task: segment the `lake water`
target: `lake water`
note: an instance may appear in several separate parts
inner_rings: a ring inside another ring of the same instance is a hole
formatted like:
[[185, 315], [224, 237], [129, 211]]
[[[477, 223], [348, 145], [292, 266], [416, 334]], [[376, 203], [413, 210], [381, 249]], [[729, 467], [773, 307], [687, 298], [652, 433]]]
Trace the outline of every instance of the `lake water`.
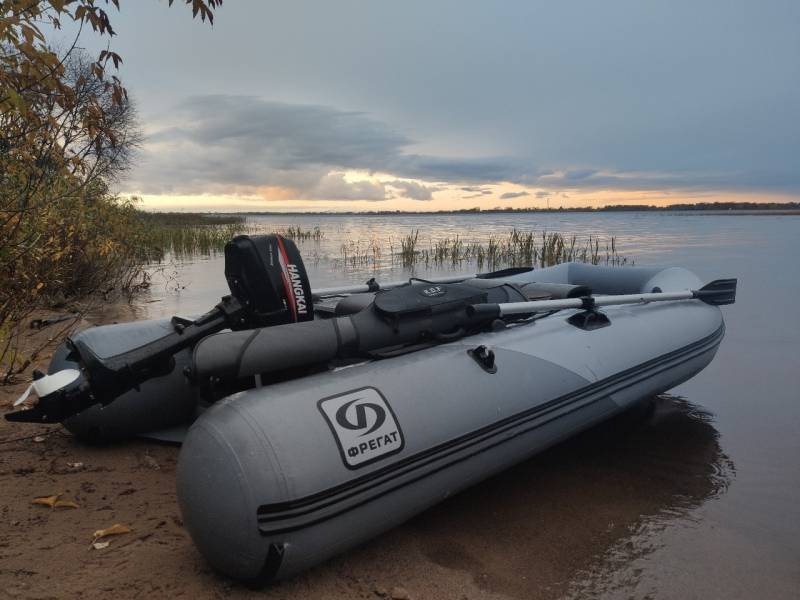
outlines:
[[[422, 246], [455, 233], [465, 240], [484, 240], [490, 235], [506, 235], [511, 228], [617, 238], [620, 252], [638, 265], [681, 265], [694, 271], [704, 280], [739, 277], [738, 303], [723, 309], [728, 333], [714, 362], [703, 372], [656, 402], [642, 420], [619, 435], [619, 424], [580, 437], [465, 493], [412, 522], [430, 560], [452, 568], [495, 574], [482, 584], [488, 589], [526, 598], [526, 584], [575, 596], [686, 598], [796, 598], [800, 593], [800, 460], [800, 216], [716, 216], [636, 213], [537, 215], [336, 216], [256, 217], [253, 222], [265, 230], [320, 225], [324, 239], [300, 243], [314, 288], [375, 277], [388, 281], [410, 275], [388, 257], [388, 248], [417, 228]], [[141, 318], [196, 314], [210, 308], [226, 290], [221, 256], [169, 264], [155, 275], [148, 299], [136, 308]], [[357, 239], [361, 248], [381, 246], [380, 260], [365, 266], [342, 266], [342, 244]], [[474, 271], [469, 264], [417, 270], [417, 276]], [[456, 532], [471, 542], [457, 546], [440, 541], [454, 538]], [[453, 535], [435, 536], [450, 527]]]

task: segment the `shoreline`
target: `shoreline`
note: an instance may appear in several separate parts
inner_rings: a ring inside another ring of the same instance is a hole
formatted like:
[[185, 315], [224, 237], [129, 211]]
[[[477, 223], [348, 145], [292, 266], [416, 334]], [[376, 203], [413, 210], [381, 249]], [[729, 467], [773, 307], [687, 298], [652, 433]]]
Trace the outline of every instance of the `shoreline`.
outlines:
[[497, 214], [521, 215], [538, 214], [548, 215], [591, 214], [603, 215], [612, 214], [661, 214], [670, 216], [800, 216], [800, 209], [710, 209], [706, 210], [690, 209], [635, 209], [625, 210], [615, 209], [611, 210], [601, 209], [563, 209], [481, 210], [427, 211], [262, 211], [227, 211], [223, 210], [213, 211], [185, 211], [174, 209], [154, 210], [143, 206], [141, 210], [154, 214], [181, 214], [255, 216], [310, 216], [333, 217], [342, 216], [375, 217], [396, 216], [400, 217], [417, 216], [483, 216]]

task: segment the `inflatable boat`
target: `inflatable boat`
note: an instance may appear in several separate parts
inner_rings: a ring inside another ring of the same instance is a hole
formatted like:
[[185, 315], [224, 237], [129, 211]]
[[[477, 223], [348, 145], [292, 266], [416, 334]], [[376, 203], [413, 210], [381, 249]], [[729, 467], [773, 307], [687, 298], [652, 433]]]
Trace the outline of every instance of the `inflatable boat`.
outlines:
[[364, 285], [311, 291], [296, 247], [275, 235], [261, 238], [236, 238], [226, 253], [226, 277], [233, 293], [203, 317], [97, 327], [74, 337], [54, 359], [49, 375], [38, 374], [31, 388], [38, 402], [6, 417], [15, 421], [62, 422], [76, 434], [87, 437], [118, 437], [194, 421], [184, 438], [177, 473], [178, 498], [186, 527], [200, 551], [217, 570], [236, 579], [264, 582], [291, 576], [395, 526], [445, 498], [699, 373], [712, 359], [725, 333], [720, 306], [735, 301], [736, 280], [727, 279], [705, 284], [683, 268], [602, 267], [573, 263], [540, 269], [515, 269], [435, 281], [411, 280], [382, 286], [373, 280]]

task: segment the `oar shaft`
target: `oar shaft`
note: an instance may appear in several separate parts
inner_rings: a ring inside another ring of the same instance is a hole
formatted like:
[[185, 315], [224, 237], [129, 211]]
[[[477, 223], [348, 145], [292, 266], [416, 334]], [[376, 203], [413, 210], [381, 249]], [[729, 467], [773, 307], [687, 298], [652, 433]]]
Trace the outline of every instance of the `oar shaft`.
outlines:
[[[584, 308], [614, 305], [635, 304], [664, 301], [691, 299], [695, 297], [695, 292], [688, 290], [684, 291], [661, 293], [647, 293], [623, 295], [604, 295], [585, 298], [579, 298], [525, 302], [507, 303], [495, 305], [499, 311], [498, 316], [504, 316], [518, 314], [529, 314], [548, 311], [575, 308]], [[482, 305], [476, 305], [476, 309]], [[480, 308], [478, 312], [484, 312]]]

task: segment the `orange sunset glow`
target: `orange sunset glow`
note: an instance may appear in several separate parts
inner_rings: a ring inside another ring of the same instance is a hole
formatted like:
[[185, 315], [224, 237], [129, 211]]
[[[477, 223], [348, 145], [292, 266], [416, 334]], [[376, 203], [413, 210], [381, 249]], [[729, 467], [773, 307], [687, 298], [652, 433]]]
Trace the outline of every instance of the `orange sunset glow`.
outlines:
[[[387, 191], [387, 199], [379, 202], [366, 200], [329, 200], [304, 197], [298, 190], [274, 186], [266, 186], [249, 190], [241, 188], [232, 193], [171, 194], [148, 194], [126, 189], [123, 194], [140, 198], [141, 207], [152, 210], [190, 210], [264, 212], [331, 212], [406, 211], [421, 212], [475, 208], [486, 210], [497, 208], [569, 208], [582, 207], [599, 208], [610, 205], [641, 205], [664, 206], [676, 204], [727, 202], [769, 203], [797, 201], [797, 197], [789, 194], [724, 191], [602, 190], [526, 188], [509, 182], [479, 186], [487, 193], [477, 194], [464, 191], [461, 186], [439, 183], [431, 194], [431, 201], [424, 202], [392, 195], [392, 190]], [[365, 179], [363, 174], [354, 173], [349, 176], [355, 181], [380, 181], [381, 177]]]

